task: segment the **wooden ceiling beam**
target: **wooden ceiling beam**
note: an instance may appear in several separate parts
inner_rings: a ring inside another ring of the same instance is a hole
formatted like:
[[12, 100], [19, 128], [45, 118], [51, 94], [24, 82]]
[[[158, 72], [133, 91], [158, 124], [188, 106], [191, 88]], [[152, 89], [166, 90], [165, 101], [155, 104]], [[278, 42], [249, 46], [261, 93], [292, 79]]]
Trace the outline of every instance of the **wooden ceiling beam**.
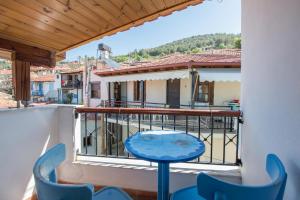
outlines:
[[55, 52], [53, 52], [36, 47], [31, 46], [8, 40], [0, 38], [0, 49], [7, 51], [14, 52], [15, 56], [15, 59], [20, 61], [29, 62], [33, 65], [38, 66], [49, 66], [47, 67], [55, 66], [55, 61], [56, 63], [55, 56]]
[[95, 0], [91, 1], [83, 0], [20, 0], [0, 1], [0, 12], [2, 17], [0, 20], [0, 38], [31, 46], [37, 47], [48, 51], [61, 53], [98, 39], [124, 31], [142, 24], [156, 19], [162, 16], [170, 15], [172, 12], [182, 10], [189, 6], [195, 5], [203, 2], [203, 0], [133, 0], [119, 0], [109, 1]]
[[12, 56], [10, 51], [5, 51], [0, 49], [0, 58], [2, 59], [11, 60], [11, 56]]

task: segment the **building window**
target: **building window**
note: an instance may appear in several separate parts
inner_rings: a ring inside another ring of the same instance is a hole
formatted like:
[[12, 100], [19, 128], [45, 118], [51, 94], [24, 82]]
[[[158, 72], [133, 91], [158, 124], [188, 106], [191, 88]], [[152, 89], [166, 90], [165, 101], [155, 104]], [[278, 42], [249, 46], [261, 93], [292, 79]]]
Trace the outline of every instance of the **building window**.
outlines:
[[[135, 81], [134, 84], [134, 101], [145, 101], [146, 97], [146, 82], [144, 81]], [[144, 95], [143, 98], [142, 100], [142, 95]]]
[[214, 101], [214, 82], [209, 82], [207, 81], [203, 82], [199, 82], [198, 80], [198, 83], [196, 85], [197, 88], [196, 89], [195, 101], [197, 102], [204, 103], [209, 103], [209, 105], [213, 105]]
[[92, 146], [92, 137], [90, 134], [89, 136], [83, 137], [83, 145], [84, 147], [91, 146]]
[[99, 82], [94, 82], [96, 83], [91, 83], [91, 98], [101, 98], [100, 87], [101, 89], [100, 84]]

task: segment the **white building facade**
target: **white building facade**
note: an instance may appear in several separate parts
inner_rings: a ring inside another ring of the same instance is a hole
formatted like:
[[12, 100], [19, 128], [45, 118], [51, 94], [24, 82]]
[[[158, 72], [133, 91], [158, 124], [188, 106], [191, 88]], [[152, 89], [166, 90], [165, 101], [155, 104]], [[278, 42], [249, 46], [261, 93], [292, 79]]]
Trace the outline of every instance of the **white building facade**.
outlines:
[[[194, 66], [189, 67], [190, 63], [189, 56], [184, 55], [180, 55], [180, 59], [185, 59], [184, 62], [172, 63], [172, 65], [177, 66], [170, 69], [169, 64], [161, 65], [158, 71], [155, 63], [147, 63], [146, 66], [137, 64], [133, 67], [123, 67], [112, 70], [97, 71], [91, 74], [91, 82], [100, 83], [95, 89], [100, 89], [100, 93], [97, 99], [90, 98], [90, 107], [98, 106], [104, 103], [112, 103], [117, 106], [138, 106], [142, 104], [146, 107], [158, 107], [183, 108], [209, 106], [228, 106], [231, 102], [239, 103], [240, 97], [240, 75], [241, 71], [240, 64], [240, 56], [230, 57], [226, 56], [221, 63], [214, 63], [208, 62], [198, 63]], [[179, 55], [172, 55], [159, 61], [165, 63], [165, 60], [172, 60]], [[202, 55], [198, 55], [195, 57], [202, 57]], [[226, 63], [229, 59], [231, 62]], [[209, 55], [212, 57], [216, 55]], [[132, 71], [128, 73], [127, 70]], [[205, 65], [211, 65], [208, 67]]]

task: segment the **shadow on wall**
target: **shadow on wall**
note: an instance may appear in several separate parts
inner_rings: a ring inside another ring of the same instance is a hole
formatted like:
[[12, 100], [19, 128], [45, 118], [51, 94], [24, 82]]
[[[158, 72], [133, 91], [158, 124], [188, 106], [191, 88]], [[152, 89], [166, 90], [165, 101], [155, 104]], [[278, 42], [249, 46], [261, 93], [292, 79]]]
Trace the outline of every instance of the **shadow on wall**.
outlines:
[[0, 175], [0, 195], [1, 199], [26, 199], [31, 196], [34, 190], [34, 183], [32, 173], [33, 166], [38, 157], [47, 149], [57, 142], [57, 107], [34, 107], [24, 109], [4, 110], [0, 111], [0, 125], [1, 129], [0, 152], [0, 159], [1, 161], [0, 166], [1, 170]]
[[[28, 200], [30, 198], [35, 195], [35, 191], [34, 193], [35, 188], [35, 184], [33, 175], [31, 175], [30, 180], [29, 180], [24, 192], [24, 194], [22, 199], [24, 200]], [[37, 153], [40, 152], [41, 152], [39, 156], [36, 159], [40, 156], [46, 152], [46, 150], [50, 148], [49, 144], [50, 138], [51, 137], [49, 133], [47, 140], [46, 138], [46, 140], [44, 144], [44, 148], [43, 146], [42, 150], [38, 150]], [[32, 167], [33, 169], [33, 164]]]
[[[292, 161], [291, 161], [289, 165], [289, 169], [291, 175], [292, 174], [294, 175], [291, 177], [288, 176], [288, 180], [287, 184], [291, 184], [292, 185], [286, 188], [293, 187], [294, 187], [294, 191], [296, 191], [300, 192], [300, 167], [296, 162]], [[286, 192], [288, 192], [287, 190]]]

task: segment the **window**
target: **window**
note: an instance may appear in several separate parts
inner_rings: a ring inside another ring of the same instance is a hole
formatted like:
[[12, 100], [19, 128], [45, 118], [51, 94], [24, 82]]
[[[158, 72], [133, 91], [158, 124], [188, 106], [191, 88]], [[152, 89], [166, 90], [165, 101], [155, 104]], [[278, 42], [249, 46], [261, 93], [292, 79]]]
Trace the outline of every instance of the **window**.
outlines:
[[84, 147], [91, 146], [92, 146], [92, 137], [90, 134], [89, 136], [83, 137], [83, 145]]
[[91, 98], [101, 98], [100, 87], [100, 82], [94, 82], [96, 83], [91, 83]]
[[[135, 81], [134, 84], [134, 101], [145, 101], [146, 97], [146, 82], [144, 81]], [[144, 95], [143, 98], [142, 100], [142, 95]]]
[[209, 103], [209, 105], [213, 105], [214, 101], [214, 82], [209, 82], [207, 81], [203, 82], [199, 82], [199, 80], [197, 84], [196, 82], [196, 90], [195, 101], [198, 102], [205, 103]]

